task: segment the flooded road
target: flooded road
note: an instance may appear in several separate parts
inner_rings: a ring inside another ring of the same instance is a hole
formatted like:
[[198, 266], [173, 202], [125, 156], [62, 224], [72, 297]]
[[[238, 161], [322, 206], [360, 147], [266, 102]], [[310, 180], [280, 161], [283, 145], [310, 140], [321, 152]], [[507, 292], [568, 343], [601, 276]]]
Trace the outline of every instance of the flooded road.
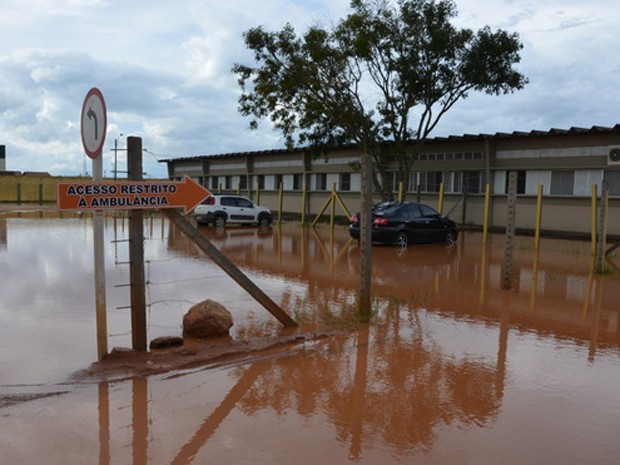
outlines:
[[[17, 217], [0, 216], [0, 395], [54, 394], [0, 408], [0, 463], [196, 464], [200, 463], [269, 464], [361, 463], [470, 464], [614, 464], [619, 463], [620, 387], [620, 275], [592, 276], [589, 243], [543, 239], [537, 255], [531, 238], [517, 238], [512, 290], [501, 290], [504, 237], [493, 235], [485, 248], [478, 233], [464, 232], [456, 246], [414, 246], [404, 251], [391, 247], [373, 247], [374, 323], [368, 328], [272, 349], [231, 362], [127, 380], [66, 383], [69, 375], [96, 360], [91, 219], [30, 214]], [[311, 229], [289, 224], [264, 230], [231, 227], [224, 231], [199, 229], [304, 328], [339, 326], [350, 321], [357, 286], [358, 250], [343, 227]], [[149, 339], [162, 335], [181, 335], [181, 317], [193, 303], [209, 298], [223, 303], [233, 314], [232, 338], [236, 340], [278, 334], [281, 325], [165, 220], [158, 217], [145, 220], [145, 245]], [[106, 218], [106, 271], [110, 347], [131, 345], [129, 314], [126, 220]]]

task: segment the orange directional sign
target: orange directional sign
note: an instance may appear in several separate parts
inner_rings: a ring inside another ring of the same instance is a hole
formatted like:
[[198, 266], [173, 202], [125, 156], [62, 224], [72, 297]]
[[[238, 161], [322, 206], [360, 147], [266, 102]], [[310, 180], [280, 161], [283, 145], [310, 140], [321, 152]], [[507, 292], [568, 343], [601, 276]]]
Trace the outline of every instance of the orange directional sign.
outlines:
[[205, 199], [210, 196], [210, 192], [187, 176], [181, 181], [146, 181], [57, 183], [57, 206], [59, 211], [69, 211], [145, 209], [184, 208], [185, 213], [189, 212]]

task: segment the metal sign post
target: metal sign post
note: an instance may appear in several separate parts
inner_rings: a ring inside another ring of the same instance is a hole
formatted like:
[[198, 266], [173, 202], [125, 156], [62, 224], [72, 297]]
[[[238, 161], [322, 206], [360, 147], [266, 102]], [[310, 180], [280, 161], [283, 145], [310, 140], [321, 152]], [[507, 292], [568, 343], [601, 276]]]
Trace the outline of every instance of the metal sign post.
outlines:
[[[105, 102], [101, 91], [93, 87], [87, 94], [83, 103], [81, 119], [81, 133], [83, 146], [86, 153], [93, 161], [93, 182], [100, 182], [103, 177], [103, 163], [102, 150], [105, 140], [107, 124], [107, 116]], [[100, 360], [108, 353], [107, 338], [107, 317], [105, 271], [103, 212], [99, 210], [94, 212], [93, 219], [93, 230], [95, 277], [95, 291], [97, 338], [97, 347], [98, 359]]]

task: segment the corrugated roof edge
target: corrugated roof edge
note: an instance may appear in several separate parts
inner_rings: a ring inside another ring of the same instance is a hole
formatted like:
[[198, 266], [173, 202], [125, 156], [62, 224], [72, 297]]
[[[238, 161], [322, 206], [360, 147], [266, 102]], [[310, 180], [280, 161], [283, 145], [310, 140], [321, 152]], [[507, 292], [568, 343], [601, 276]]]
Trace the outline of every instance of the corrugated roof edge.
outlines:
[[[599, 126], [595, 125], [590, 128], [572, 127], [569, 129], [564, 129], [552, 128], [546, 131], [538, 130], [532, 130], [528, 132], [518, 131], [514, 131], [511, 133], [498, 132], [494, 134], [465, 134], [458, 136], [440, 136], [428, 139], [431, 141], [443, 141], [487, 139], [500, 138], [514, 138], [569, 135], [593, 133], [607, 133], [620, 132], [620, 124], [617, 124], [612, 127]], [[254, 156], [284, 154], [294, 152], [302, 153], [305, 149], [303, 148], [296, 148], [291, 150], [285, 149], [270, 149], [257, 151], [237, 152], [233, 152], [218, 154], [188, 156], [184, 157], [178, 157], [158, 160], [162, 162], [190, 160], [208, 158], [223, 158], [243, 156]]]

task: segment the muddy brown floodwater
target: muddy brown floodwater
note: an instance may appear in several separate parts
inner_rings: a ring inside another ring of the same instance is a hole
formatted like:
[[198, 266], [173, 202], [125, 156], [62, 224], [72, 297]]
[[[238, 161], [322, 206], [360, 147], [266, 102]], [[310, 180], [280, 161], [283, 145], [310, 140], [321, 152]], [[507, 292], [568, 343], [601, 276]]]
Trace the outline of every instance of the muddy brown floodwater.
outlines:
[[[0, 213], [0, 464], [8, 464], [299, 464], [397, 464], [608, 465], [620, 463], [620, 322], [620, 275], [592, 275], [589, 243], [543, 238], [537, 254], [531, 238], [518, 237], [511, 290], [501, 290], [504, 237], [493, 235], [485, 248], [480, 233], [464, 232], [455, 246], [425, 245], [402, 250], [392, 247], [373, 247], [373, 323], [357, 327], [352, 314], [358, 282], [359, 251], [344, 227], [311, 229], [292, 223], [265, 229], [230, 227], [223, 231], [200, 227], [202, 232], [302, 326], [296, 331], [282, 331], [278, 322], [162, 217], [147, 217], [145, 246], [149, 339], [165, 335], [180, 336], [182, 316], [193, 303], [209, 298], [225, 304], [235, 320], [229, 341], [206, 344], [191, 343], [174, 351], [115, 357], [96, 365], [92, 225], [89, 217], [41, 212]], [[107, 216], [105, 228], [109, 348], [131, 346], [128, 279], [127, 221]], [[620, 257], [611, 254], [609, 266], [617, 269]]]

